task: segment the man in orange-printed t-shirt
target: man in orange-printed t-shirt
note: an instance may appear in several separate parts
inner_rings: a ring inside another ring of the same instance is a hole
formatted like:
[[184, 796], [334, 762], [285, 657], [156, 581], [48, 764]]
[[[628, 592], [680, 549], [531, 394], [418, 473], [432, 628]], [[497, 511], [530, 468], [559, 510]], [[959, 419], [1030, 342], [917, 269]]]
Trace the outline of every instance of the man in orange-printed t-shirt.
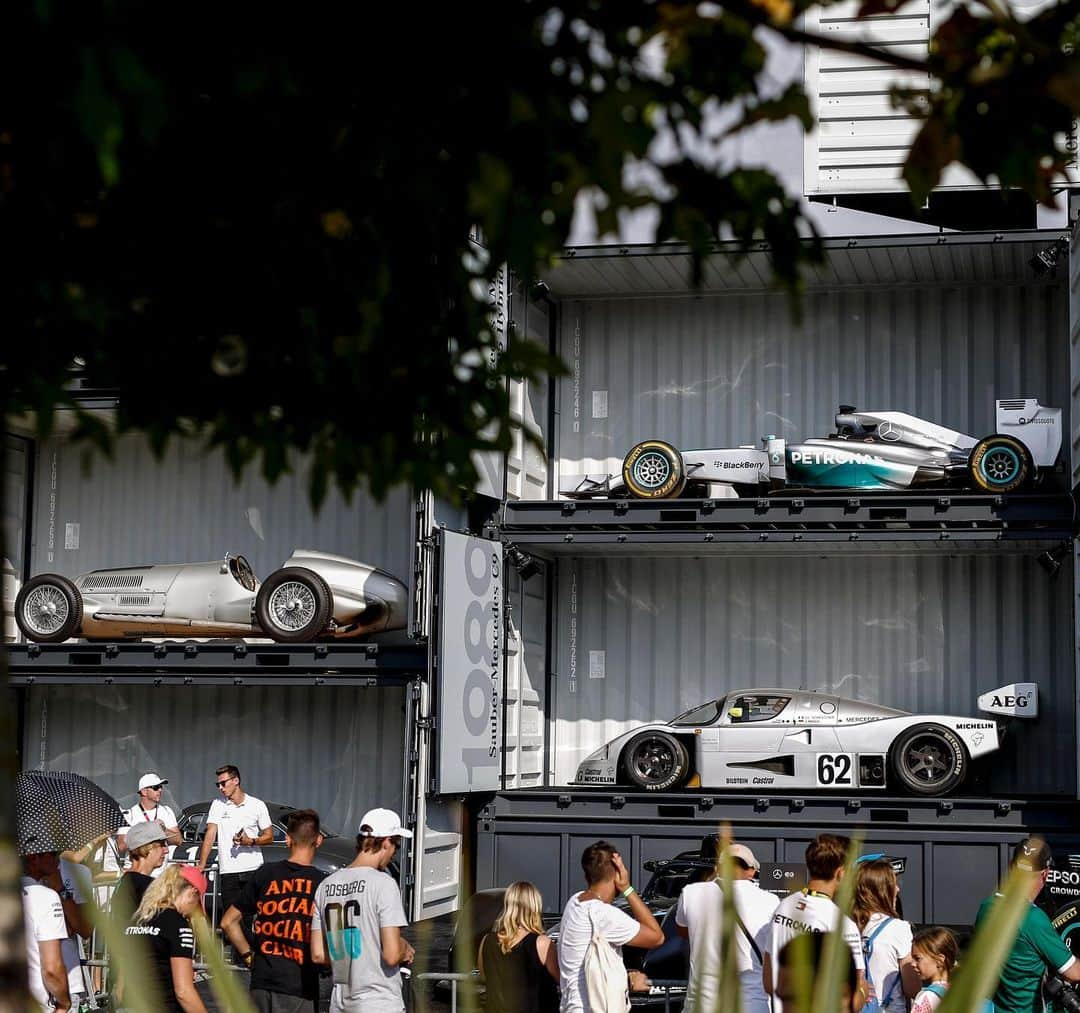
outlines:
[[[323, 841], [318, 814], [312, 810], [299, 810], [290, 814], [286, 822], [289, 856], [287, 860], [262, 865], [246, 885], [237, 903], [229, 907], [222, 918], [221, 927], [241, 958], [251, 969], [251, 994], [258, 1013], [316, 1013], [319, 967], [311, 962], [309, 942], [315, 891], [326, 875], [312, 865], [317, 850]], [[250, 949], [242, 928], [244, 917], [254, 915], [254, 946]]]

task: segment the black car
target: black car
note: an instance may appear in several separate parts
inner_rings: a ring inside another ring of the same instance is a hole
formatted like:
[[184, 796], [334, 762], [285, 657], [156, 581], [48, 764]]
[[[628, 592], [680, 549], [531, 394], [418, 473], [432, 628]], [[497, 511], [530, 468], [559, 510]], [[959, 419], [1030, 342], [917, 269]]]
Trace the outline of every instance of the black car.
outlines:
[[[176, 848], [171, 860], [193, 862], [198, 860], [200, 848], [206, 831], [206, 820], [212, 803], [208, 800], [185, 806], [177, 818], [183, 843]], [[321, 830], [325, 841], [316, 854], [313, 865], [329, 874], [352, 862], [356, 854], [355, 839], [341, 836], [323, 826]], [[286, 822], [289, 815], [301, 807], [273, 802], [266, 802], [273, 830], [273, 842], [262, 847], [264, 862], [275, 862], [287, 859]], [[207, 859], [207, 867], [217, 863], [217, 841]], [[215, 875], [210, 871], [209, 876], [212, 884]], [[212, 903], [208, 896], [207, 907]]]

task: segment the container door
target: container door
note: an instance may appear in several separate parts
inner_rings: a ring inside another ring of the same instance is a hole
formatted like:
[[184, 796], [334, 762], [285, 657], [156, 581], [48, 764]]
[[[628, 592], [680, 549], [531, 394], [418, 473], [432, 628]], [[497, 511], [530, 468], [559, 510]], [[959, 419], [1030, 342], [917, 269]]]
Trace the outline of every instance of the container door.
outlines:
[[[542, 448], [547, 448], [550, 380], [544, 375], [537, 384], [529, 384], [513, 378], [510, 382], [510, 416], [519, 428], [515, 429], [506, 465], [506, 498], [512, 500], [541, 500], [549, 497], [548, 481], [549, 477], [548, 456]], [[551, 308], [536, 302], [523, 298], [515, 301], [515, 307], [522, 306], [521, 314], [514, 319], [517, 334], [547, 350]]]
[[[505, 352], [510, 308], [509, 270], [504, 264], [489, 285], [488, 296], [491, 309], [490, 318], [492, 332], [496, 339], [496, 344], [489, 353], [495, 360]], [[506, 462], [504, 453], [497, 451], [474, 453], [472, 458], [479, 474], [475, 489], [477, 493], [499, 500], [503, 498], [506, 478], [505, 469]], [[482, 435], [491, 436], [493, 431], [487, 430]]]
[[415, 834], [403, 863], [403, 894], [410, 920], [416, 922], [458, 910], [461, 884], [462, 850], [464, 809], [460, 801], [427, 796], [428, 778], [432, 740], [430, 720], [423, 716], [431, 713], [431, 679], [426, 682], [417, 681], [411, 688], [411, 710], [408, 717], [404, 770], [407, 823]]
[[536, 560], [526, 560], [524, 567], [508, 567], [506, 583], [508, 604], [506, 658], [506, 685], [504, 701], [504, 758], [503, 789], [535, 787], [544, 784], [545, 683], [548, 667], [547, 644], [547, 566]]

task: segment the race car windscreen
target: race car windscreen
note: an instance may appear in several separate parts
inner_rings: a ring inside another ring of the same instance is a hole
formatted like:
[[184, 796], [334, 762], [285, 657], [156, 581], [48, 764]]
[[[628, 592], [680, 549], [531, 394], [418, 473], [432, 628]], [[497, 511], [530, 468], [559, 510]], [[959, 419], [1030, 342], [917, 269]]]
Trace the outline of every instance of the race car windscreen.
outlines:
[[690, 710], [680, 715], [671, 721], [671, 725], [682, 726], [699, 726], [709, 724], [717, 720], [723, 708], [724, 697], [717, 701], [713, 701]]

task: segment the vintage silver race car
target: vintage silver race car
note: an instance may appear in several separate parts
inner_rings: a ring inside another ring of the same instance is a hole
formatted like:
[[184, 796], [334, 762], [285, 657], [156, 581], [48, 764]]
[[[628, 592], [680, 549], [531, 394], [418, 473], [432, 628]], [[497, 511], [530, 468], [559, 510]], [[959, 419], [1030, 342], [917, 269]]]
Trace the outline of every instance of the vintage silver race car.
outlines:
[[[587, 757], [579, 766], [573, 783], [592, 786], [627, 784], [650, 791], [664, 791], [685, 785], [758, 791], [797, 788], [880, 790], [895, 788], [923, 796], [943, 795], [958, 788], [968, 776], [971, 760], [998, 750], [1001, 745], [1005, 725], [995, 720], [941, 715], [915, 715], [887, 707], [810, 691], [768, 688], [737, 691], [686, 712], [668, 723], [647, 724], [620, 735]], [[1038, 717], [1038, 692], [1034, 683], [1005, 686], [978, 697], [982, 712], [1009, 717]]]
[[996, 433], [978, 439], [902, 412], [861, 410], [842, 404], [835, 416], [835, 433], [789, 445], [782, 437], [764, 436], [761, 449], [751, 446], [681, 451], [661, 440], [648, 440], [634, 446], [624, 457], [621, 474], [563, 475], [559, 492], [570, 498], [630, 496], [645, 499], [674, 498], [684, 494], [714, 498], [749, 495], [782, 488], [887, 491], [954, 486], [995, 493], [1012, 492], [1029, 485], [1043, 471], [1056, 465], [1062, 442], [1062, 411], [1041, 406], [1036, 398], [1020, 397], [996, 401]]
[[55, 643], [79, 636], [94, 640], [170, 636], [199, 637], [267, 636], [279, 642], [299, 642], [325, 638], [347, 638], [401, 628], [406, 624], [408, 593], [404, 585], [390, 574], [362, 562], [313, 550], [298, 550], [261, 585], [244, 556], [227, 554], [222, 561], [112, 568], [92, 571], [73, 580], [49, 573], [32, 578], [20, 590], [14, 606], [17, 625], [27, 639], [41, 643]]

